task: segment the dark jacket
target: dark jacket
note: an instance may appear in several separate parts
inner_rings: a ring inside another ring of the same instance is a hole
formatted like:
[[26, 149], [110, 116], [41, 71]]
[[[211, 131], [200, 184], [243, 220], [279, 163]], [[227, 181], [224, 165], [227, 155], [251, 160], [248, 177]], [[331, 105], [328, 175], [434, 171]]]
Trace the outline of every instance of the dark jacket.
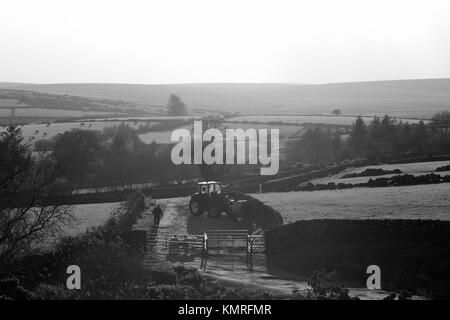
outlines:
[[152, 212], [153, 215], [159, 217], [157, 218], [161, 218], [163, 214], [162, 209], [159, 207], [155, 207]]

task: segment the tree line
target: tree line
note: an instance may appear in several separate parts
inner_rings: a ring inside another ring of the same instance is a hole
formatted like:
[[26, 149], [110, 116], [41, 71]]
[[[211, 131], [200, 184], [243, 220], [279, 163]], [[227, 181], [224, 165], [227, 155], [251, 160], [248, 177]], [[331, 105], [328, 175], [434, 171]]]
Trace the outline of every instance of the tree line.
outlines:
[[[162, 184], [175, 181], [181, 182], [197, 177], [199, 168], [195, 166], [174, 166], [170, 158], [171, 145], [144, 144], [138, 137], [138, 131], [125, 124], [119, 126], [106, 128], [102, 132], [98, 131], [74, 129], [56, 136], [50, 140], [41, 140], [36, 142], [34, 148], [25, 140], [21, 129], [16, 126], [10, 126], [0, 134], [0, 275], [5, 266], [13, 264], [15, 260], [39, 249], [38, 244], [47, 238], [54, 236], [66, 224], [75, 220], [70, 206], [55, 205], [57, 199], [76, 188], [114, 186], [154, 181]], [[186, 107], [177, 96], [170, 97], [168, 105], [168, 112], [178, 115], [187, 113]], [[176, 121], [171, 126], [180, 125]]]
[[287, 160], [291, 163], [299, 162], [318, 163], [339, 163], [347, 159], [365, 159], [382, 162], [391, 159], [397, 159], [417, 157], [426, 157], [436, 155], [450, 155], [450, 112], [444, 111], [434, 115], [428, 123], [422, 121], [412, 124], [400, 121], [387, 115], [383, 117], [374, 116], [368, 124], [361, 116], [357, 117], [349, 131], [341, 128], [327, 129], [316, 127], [308, 129], [301, 139], [289, 143], [287, 150]]
[[171, 145], [158, 144], [154, 142], [150, 144], [146, 144], [138, 137], [138, 131], [123, 123], [121, 125], [105, 128], [102, 132], [98, 131], [74, 129], [56, 136], [51, 142], [52, 156], [59, 166], [60, 170], [60, 177], [73, 188], [100, 187], [110, 187], [149, 182], [159, 184], [180, 183], [195, 178], [198, 174], [197, 169], [190, 166], [175, 166], [171, 160]]

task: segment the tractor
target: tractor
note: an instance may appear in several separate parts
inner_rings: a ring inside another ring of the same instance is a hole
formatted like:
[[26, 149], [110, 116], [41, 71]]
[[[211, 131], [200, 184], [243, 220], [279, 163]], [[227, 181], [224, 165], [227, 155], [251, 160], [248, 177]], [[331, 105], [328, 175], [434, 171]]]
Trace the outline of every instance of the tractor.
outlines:
[[228, 195], [226, 195], [222, 192], [220, 183], [213, 181], [207, 182], [198, 182], [198, 192], [191, 196], [189, 207], [191, 214], [195, 216], [200, 216], [205, 211], [207, 211], [209, 216], [215, 218], [220, 216], [222, 212], [226, 212], [227, 214], [231, 214], [231, 209], [230, 205], [233, 200], [230, 199]]

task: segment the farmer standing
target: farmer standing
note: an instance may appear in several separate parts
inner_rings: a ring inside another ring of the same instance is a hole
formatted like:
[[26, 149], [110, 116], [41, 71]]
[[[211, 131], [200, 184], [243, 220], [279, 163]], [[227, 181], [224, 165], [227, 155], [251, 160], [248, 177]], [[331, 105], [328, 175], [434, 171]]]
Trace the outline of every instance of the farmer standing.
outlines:
[[161, 210], [159, 203], [153, 210], [152, 213], [154, 217], [154, 224], [157, 228], [159, 225], [159, 223], [161, 218], [163, 214], [162, 208]]

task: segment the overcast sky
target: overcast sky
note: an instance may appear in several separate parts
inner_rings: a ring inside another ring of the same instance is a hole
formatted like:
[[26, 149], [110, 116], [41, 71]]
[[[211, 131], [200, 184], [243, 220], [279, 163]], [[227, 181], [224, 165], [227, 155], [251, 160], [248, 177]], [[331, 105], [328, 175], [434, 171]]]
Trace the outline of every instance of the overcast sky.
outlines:
[[323, 1], [245, 0], [162, 0], [158, 1], [70, 0], [0, 0], [0, 81], [44, 83], [77, 82], [164, 83], [225, 82], [274, 82], [319, 83], [394, 79], [450, 77], [450, 0], [392, 0], [356, 1], [338, 0]]

